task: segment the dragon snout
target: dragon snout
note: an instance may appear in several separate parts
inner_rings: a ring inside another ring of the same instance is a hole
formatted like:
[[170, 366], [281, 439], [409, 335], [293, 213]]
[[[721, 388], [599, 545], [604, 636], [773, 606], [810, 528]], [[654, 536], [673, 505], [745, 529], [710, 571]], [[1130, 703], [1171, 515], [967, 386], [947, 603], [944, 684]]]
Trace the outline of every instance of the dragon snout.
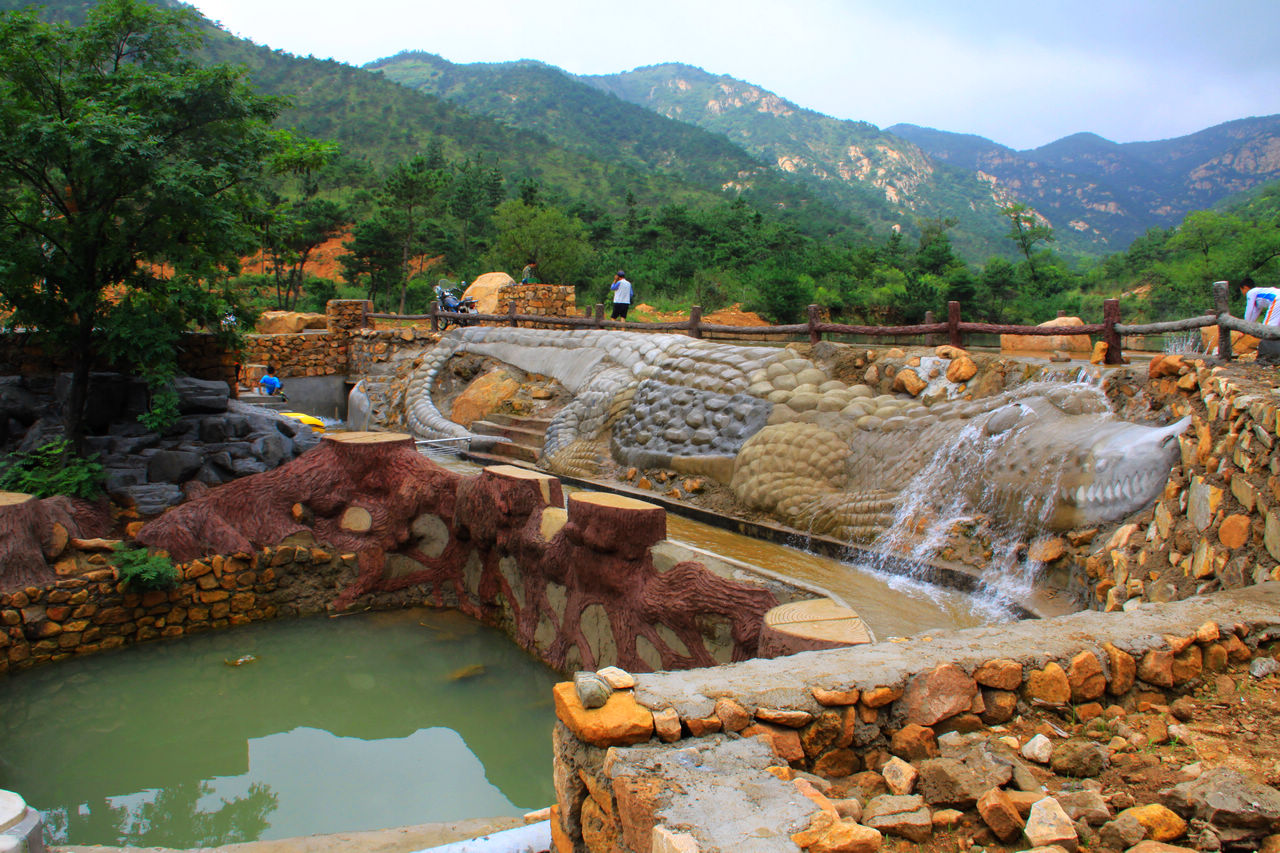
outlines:
[[1052, 526], [1062, 528], [1112, 521], [1139, 510], [1158, 498], [1179, 455], [1178, 437], [1189, 425], [1191, 419], [1185, 418], [1166, 427], [1157, 428], [1120, 424], [1093, 442], [1077, 467], [1065, 473], [1059, 488], [1059, 500]]

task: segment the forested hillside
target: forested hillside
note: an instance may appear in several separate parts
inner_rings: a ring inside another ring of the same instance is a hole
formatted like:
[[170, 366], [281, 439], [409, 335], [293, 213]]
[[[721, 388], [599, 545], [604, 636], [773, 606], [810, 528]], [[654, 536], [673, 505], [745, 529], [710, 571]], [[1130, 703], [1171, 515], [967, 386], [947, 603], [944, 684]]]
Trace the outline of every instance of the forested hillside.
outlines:
[[1000, 211], [1005, 198], [973, 173], [934, 162], [915, 144], [881, 131], [867, 122], [839, 120], [800, 107], [764, 89], [725, 75], [714, 75], [695, 67], [675, 63], [640, 68], [624, 73], [579, 78], [589, 84], [674, 119], [702, 127], [722, 135], [785, 172], [804, 179], [814, 193], [862, 211], [884, 234], [894, 224], [917, 236], [919, 220], [948, 217], [954, 220], [953, 240], [962, 253], [974, 258], [1007, 251], [1001, 239], [1006, 226]]
[[[255, 223], [264, 261], [234, 283], [261, 307], [319, 307], [333, 295], [366, 296], [381, 310], [424, 311], [440, 278], [458, 282], [498, 268], [515, 274], [536, 260], [541, 280], [576, 285], [583, 305], [603, 300], [612, 271], [626, 269], [642, 301], [673, 310], [699, 304], [709, 311], [736, 301], [781, 323], [797, 320], [814, 301], [849, 322], [911, 323], [957, 299], [967, 319], [1040, 322], [1060, 311], [1097, 319], [1102, 298], [1121, 294], [1126, 318], [1187, 316], [1204, 308], [1206, 282], [1221, 278], [1280, 284], [1277, 185], [1253, 186], [1271, 173], [1268, 119], [1236, 122], [1179, 140], [1121, 146], [1082, 133], [1037, 150], [1034, 172], [1022, 154], [977, 137], [898, 127], [913, 143], [864, 123], [839, 121], [804, 110], [762, 89], [685, 66], [663, 66], [583, 81], [548, 66], [528, 62], [457, 66], [428, 54], [403, 54], [367, 70], [255, 46], [201, 22], [209, 61], [234, 63], [260, 90], [289, 100], [277, 125], [285, 135], [262, 188], [270, 204]], [[1142, 204], [1164, 216], [1159, 227], [1141, 230], [1131, 248], [1098, 261], [1080, 250], [1086, 245], [1105, 246], [1103, 226]], [[318, 247], [337, 239], [345, 245], [340, 275], [318, 278], [306, 263]], [[1231, 210], [1178, 212], [1173, 203], [1197, 204], [1252, 185]], [[1151, 178], [1184, 174], [1183, 196], [1163, 195]], [[55, 0], [51, 14], [78, 15], [85, 6], [77, 0]], [[1013, 194], [1026, 183], [1039, 192], [1028, 205]], [[0, 10], [26, 4], [0, 0]]]

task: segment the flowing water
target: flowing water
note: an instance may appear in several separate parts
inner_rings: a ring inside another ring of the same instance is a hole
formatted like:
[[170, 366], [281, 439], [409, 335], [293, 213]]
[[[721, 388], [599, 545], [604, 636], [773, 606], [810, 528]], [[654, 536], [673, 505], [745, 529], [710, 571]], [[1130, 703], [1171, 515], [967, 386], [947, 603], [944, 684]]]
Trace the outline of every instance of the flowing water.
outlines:
[[189, 847], [524, 813], [553, 803], [551, 731], [554, 721], [551, 687], [558, 677], [497, 632], [451, 611], [415, 610], [277, 621], [138, 646], [11, 675], [0, 686], [0, 788], [14, 790], [45, 815], [51, 843]]
[[978, 605], [971, 596], [914, 580], [853, 567], [847, 563], [795, 548], [747, 537], [669, 513], [667, 517], [668, 538], [823, 588], [841, 599], [861, 616], [879, 640], [933, 630], [969, 627], [1009, 619], [1009, 614], [994, 612]]
[[[1035, 476], [1016, 492], [986, 486], [976, 496], [954, 484], [970, 482], [974, 472], [988, 469], [993, 461], [1007, 453], [1006, 447], [1022, 429], [1035, 421], [1034, 417], [1022, 417], [1014, 427], [995, 435], [985, 435], [980, 422], [967, 425], [950, 445], [941, 447], [904, 489], [896, 505], [893, 522], [866, 550], [921, 565], [937, 561], [954, 528], [982, 519], [986, 523], [992, 555], [981, 574], [982, 590], [972, 598], [974, 608], [998, 618], [1005, 601], [1018, 601], [1029, 595], [1042, 565], [1025, 555], [1021, 546], [1042, 534], [1054, 510], [1055, 498], [1068, 465], [1066, 457], [1035, 472]], [[1043, 393], [1073, 385], [1088, 395], [1099, 413], [1110, 412], [1110, 405], [1093, 376], [1079, 371], [1063, 376], [1063, 381], [1034, 383], [1026, 387], [1028, 394]], [[859, 562], [857, 567], [875, 572], [882, 571], [883, 559], [873, 556]]]

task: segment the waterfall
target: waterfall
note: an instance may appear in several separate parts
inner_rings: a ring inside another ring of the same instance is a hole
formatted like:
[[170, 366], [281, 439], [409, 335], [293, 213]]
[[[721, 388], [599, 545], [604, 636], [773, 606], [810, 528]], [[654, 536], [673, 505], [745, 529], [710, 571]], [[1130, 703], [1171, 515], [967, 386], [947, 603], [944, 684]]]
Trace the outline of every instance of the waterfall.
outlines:
[[[980, 576], [980, 588], [973, 603], [994, 621], [1009, 617], [1007, 603], [1027, 598], [1042, 567], [1022, 546], [1033, 541], [1046, 528], [1054, 509], [1055, 497], [1071, 462], [1065, 458], [1036, 470], [1016, 493], [983, 480], [975, 480], [976, 472], [993, 469], [1021, 430], [1027, 428], [1036, 418], [1022, 417], [1014, 427], [993, 436], [984, 433], [988, 418], [978, 417], [969, 422], [953, 441], [939, 448], [900, 494], [891, 525], [865, 549], [871, 552], [849, 561], [853, 567], [878, 573], [904, 591], [919, 594], [935, 588], [924, 582], [930, 565], [943, 559], [943, 552], [954, 542], [957, 531], [968, 530], [964, 535], [983, 534], [991, 550]], [[1067, 385], [1085, 388], [1109, 411], [1106, 399], [1094, 377], [1078, 374], [1057, 382], [1030, 383], [1022, 389], [1028, 397]], [[902, 574], [902, 564], [916, 569]]]

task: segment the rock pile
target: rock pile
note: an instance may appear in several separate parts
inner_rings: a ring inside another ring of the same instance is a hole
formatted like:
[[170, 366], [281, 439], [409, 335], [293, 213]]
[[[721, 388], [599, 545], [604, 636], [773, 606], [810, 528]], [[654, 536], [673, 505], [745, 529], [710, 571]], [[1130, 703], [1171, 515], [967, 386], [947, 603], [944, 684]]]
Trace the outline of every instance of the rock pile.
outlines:
[[[147, 407], [146, 387], [140, 380], [116, 373], [97, 373], [92, 376], [86, 413], [90, 433], [85, 442], [106, 470], [106, 491], [112, 498], [144, 515], [154, 515], [183, 501], [192, 481], [211, 486], [271, 469], [300, 455], [319, 440], [310, 428], [274, 412], [232, 400], [228, 383], [179, 377], [174, 382], [180, 416], [174, 424], [161, 432], [151, 431], [136, 420]], [[16, 377], [0, 377], [0, 422], [4, 423], [16, 450], [29, 451], [61, 435], [60, 409], [69, 383], [65, 375], [54, 381]]]
[[[626, 690], [611, 693], [606, 701], [586, 702], [584, 686], [600, 680], [588, 672], [557, 688], [559, 766], [576, 763], [585, 798], [580, 825], [563, 821], [564, 796], [552, 824], [559, 850], [646, 850], [644, 833], [652, 831], [654, 845], [674, 831], [687, 851], [710, 849], [710, 837], [731, 850], [737, 828], [706, 811], [691, 828], [678, 820], [687, 799], [699, 795], [689, 787], [711, 783], [686, 778], [689, 769], [726, 774], [714, 780], [727, 813], [737, 800], [771, 811], [757, 820], [754, 831], [789, 836], [792, 845], [815, 853], [822, 851], [936, 850], [1025, 849], [1120, 851], [1135, 853], [1274, 849], [1280, 838], [1280, 791], [1233, 767], [1192, 760], [1199, 731], [1209, 730], [1213, 704], [1236, 689], [1262, 691], [1260, 706], [1280, 682], [1269, 675], [1260, 680], [1241, 667], [1218, 678], [1231, 682], [1178, 699], [1171, 705], [1143, 702], [1128, 710], [1116, 704], [1090, 720], [1071, 722], [1049, 713], [1031, 711], [985, 731], [959, 732], [907, 723], [893, 735], [888, 749], [867, 753], [865, 769], [828, 767], [799, 770], [811, 738], [802, 727], [790, 751], [731, 699], [718, 700], [715, 711], [724, 734], [680, 742], [680, 724], [654, 712], [650, 720]], [[772, 760], [726, 759], [731, 743], [764, 742]], [[565, 735], [571, 731], [584, 743], [607, 750], [601, 763]], [[806, 724], [803, 720], [783, 720], [780, 710], [770, 727]], [[798, 799], [809, 804], [808, 814], [799, 819], [792, 807]], [[673, 746], [664, 752], [648, 740], [654, 735]], [[779, 841], [753, 850], [794, 849]], [[581, 832], [583, 847], [571, 847], [574, 828]]]

